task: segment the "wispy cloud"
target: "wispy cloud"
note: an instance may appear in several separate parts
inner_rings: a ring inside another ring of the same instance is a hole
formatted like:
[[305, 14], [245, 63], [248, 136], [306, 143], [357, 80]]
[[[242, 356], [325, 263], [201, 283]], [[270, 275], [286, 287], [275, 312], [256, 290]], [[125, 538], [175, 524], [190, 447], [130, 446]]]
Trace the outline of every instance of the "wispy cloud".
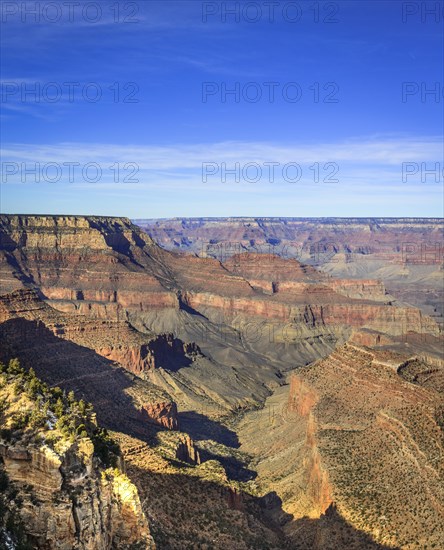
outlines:
[[69, 162], [75, 160], [86, 162], [137, 162], [140, 168], [153, 170], [192, 169], [201, 167], [203, 162], [227, 163], [270, 162], [300, 162], [304, 163], [326, 161], [346, 162], [369, 167], [373, 165], [396, 166], [404, 162], [442, 162], [443, 150], [442, 139], [438, 136], [419, 138], [406, 137], [392, 138], [369, 138], [353, 139], [337, 143], [305, 144], [284, 144], [274, 143], [229, 141], [217, 143], [182, 144], [168, 146], [79, 143], [63, 143], [54, 145], [28, 144], [14, 144], [4, 145], [2, 153], [4, 159], [20, 162]]
[[[226, 197], [228, 193], [242, 204], [250, 206], [253, 198], [287, 208], [286, 203], [303, 200], [307, 207], [324, 201], [329, 209], [339, 202], [351, 205], [360, 201], [370, 207], [389, 201], [392, 205], [396, 200], [399, 207], [423, 203], [427, 194], [427, 202], [436, 204], [442, 189], [443, 173], [442, 144], [438, 137], [421, 138], [405, 137], [377, 137], [373, 136], [336, 143], [312, 144], [286, 144], [255, 142], [229, 142], [173, 145], [169, 146], [69, 143], [52, 145], [8, 144], [2, 150], [2, 184], [5, 190], [20, 187], [24, 184], [48, 193], [52, 179], [59, 170], [60, 177], [55, 181], [58, 194], [77, 192], [88, 198], [88, 193], [101, 193], [105, 191], [118, 195], [132, 193], [136, 202], [148, 194], [158, 200], [174, 196], [176, 203], [181, 194], [186, 193], [186, 199], [209, 204], [218, 196]], [[405, 179], [402, 172], [402, 163], [412, 163], [413, 170], [423, 162], [431, 169], [438, 163], [441, 171], [438, 185], [430, 175], [425, 180], [419, 171]], [[95, 181], [95, 167], [91, 168], [86, 178], [83, 169], [90, 163], [99, 167], [100, 177]], [[245, 168], [250, 162], [259, 167], [260, 178], [253, 182], [256, 172], [255, 167]], [[285, 172], [284, 165], [290, 165], [289, 172]], [[31, 175], [37, 170], [39, 176], [35, 178]], [[75, 163], [72, 174], [68, 167]], [[276, 165], [271, 173], [270, 162]]]

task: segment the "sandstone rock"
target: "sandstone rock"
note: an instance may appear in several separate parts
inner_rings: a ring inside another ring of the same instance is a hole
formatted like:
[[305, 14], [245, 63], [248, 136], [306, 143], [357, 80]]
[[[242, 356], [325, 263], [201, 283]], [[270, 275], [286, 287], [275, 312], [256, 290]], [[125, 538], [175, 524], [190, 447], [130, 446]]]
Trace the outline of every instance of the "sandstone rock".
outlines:
[[186, 433], [182, 438], [177, 447], [176, 452], [176, 458], [181, 461], [186, 462], [193, 465], [199, 465], [201, 462], [200, 455], [198, 451], [195, 447], [193, 442], [189, 436]]
[[[23, 455], [10, 448], [4, 461], [4, 466], [10, 479], [18, 489], [24, 501], [21, 513], [28, 534], [39, 548], [49, 547], [58, 549], [79, 548], [94, 550], [119, 549], [123, 544], [140, 543], [145, 548], [154, 548], [154, 544], [150, 535], [148, 525], [142, 511], [136, 488], [124, 475], [110, 474], [109, 480], [102, 480], [91, 453], [81, 448], [68, 449], [65, 454], [59, 457], [44, 447], [39, 449], [31, 448], [28, 452], [29, 458], [24, 462]], [[82, 467], [83, 475], [79, 477], [73, 466]], [[34, 496], [29, 501], [29, 489]], [[28, 492], [21, 490], [26, 486]], [[38, 504], [34, 503], [37, 498]]]
[[[270, 408], [285, 403], [285, 414], [277, 415], [273, 424], [261, 422], [263, 437], [255, 440], [247, 417], [241, 431], [242, 449], [255, 455], [258, 461], [258, 470], [266, 489], [276, 491], [283, 501], [283, 509], [295, 518], [283, 527], [296, 544], [301, 533], [317, 533], [307, 547], [321, 550], [323, 537], [336, 537], [344, 520], [357, 531], [347, 535], [349, 544], [358, 544], [353, 539], [364, 533], [378, 544], [396, 547], [421, 548], [425, 539], [436, 544], [442, 538], [441, 505], [444, 499], [443, 470], [444, 451], [439, 412], [442, 406], [444, 386], [437, 383], [436, 369], [417, 360], [382, 349], [374, 350], [353, 344], [342, 345], [326, 358], [299, 369], [292, 376], [288, 390], [270, 398]], [[327, 526], [322, 518], [331, 513], [336, 527]], [[410, 523], [404, 520], [415, 509], [415, 519]], [[310, 525], [303, 519], [307, 516], [319, 522]], [[405, 380], [417, 380], [413, 385]]]
[[141, 419], [148, 419], [148, 421], [171, 430], [177, 430], [179, 427], [177, 413], [177, 405], [173, 402], [160, 402], [152, 404], [144, 404], [141, 409]]

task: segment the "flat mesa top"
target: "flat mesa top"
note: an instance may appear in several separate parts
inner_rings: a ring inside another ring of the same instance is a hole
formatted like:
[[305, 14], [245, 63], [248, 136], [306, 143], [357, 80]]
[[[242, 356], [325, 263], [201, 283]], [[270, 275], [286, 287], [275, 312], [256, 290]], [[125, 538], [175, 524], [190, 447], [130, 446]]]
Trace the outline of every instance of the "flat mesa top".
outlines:
[[346, 217], [313, 217], [309, 218], [299, 217], [182, 217], [175, 217], [171, 218], [132, 218], [133, 223], [142, 222], [151, 223], [169, 221], [210, 222], [227, 222], [231, 221], [240, 222], [244, 221], [255, 222], [303, 222], [330, 223], [334, 222], [341, 223], [359, 223], [363, 224], [372, 223], [430, 223], [444, 223], [444, 218], [404, 217], [385, 217], [380, 218], [372, 217], [358, 217], [354, 218]]

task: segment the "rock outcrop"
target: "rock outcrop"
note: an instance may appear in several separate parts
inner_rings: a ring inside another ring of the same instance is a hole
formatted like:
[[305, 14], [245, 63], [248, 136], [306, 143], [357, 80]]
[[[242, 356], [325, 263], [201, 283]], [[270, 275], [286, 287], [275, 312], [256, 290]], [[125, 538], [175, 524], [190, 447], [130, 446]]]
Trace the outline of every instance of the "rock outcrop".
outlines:
[[181, 440], [178, 444], [176, 450], [176, 457], [177, 459], [192, 465], [200, 465], [201, 461], [200, 455], [193, 442], [188, 435], [184, 435]]
[[[178, 250], [206, 257], [212, 257], [224, 262], [243, 252], [259, 253], [266, 259], [276, 255], [286, 258], [293, 258], [316, 266], [327, 273], [341, 278], [354, 279], [379, 279], [383, 281], [391, 294], [400, 300], [421, 308], [427, 314], [436, 316], [437, 321], [443, 324], [444, 289], [442, 284], [444, 253], [444, 219], [436, 218], [212, 218], [177, 219], [135, 220], [158, 244], [169, 250]], [[359, 297], [359, 291], [353, 297]]]
[[[98, 447], [98, 431], [94, 414], [89, 413], [89, 420], [81, 419], [89, 425], [79, 424], [82, 432], [74, 427], [68, 435], [66, 429], [68, 417], [56, 417], [54, 411], [61, 408], [73, 410], [74, 401], [60, 397], [55, 401], [50, 389], [35, 378], [25, 378], [20, 372], [15, 376], [9, 372], [0, 374], [1, 427], [0, 440], [0, 475], [2, 482], [0, 525], [0, 542], [10, 539], [14, 548], [14, 540], [25, 535], [32, 548], [106, 550], [136, 547], [154, 550], [155, 546], [136, 488], [125, 474], [121, 456], [113, 455], [114, 467], [104, 462], [117, 451], [115, 446], [105, 454], [106, 440], [102, 438]], [[76, 415], [82, 410], [82, 405], [76, 404]], [[48, 418], [40, 417], [43, 409]], [[23, 387], [24, 378], [28, 385]]]
[[140, 503], [136, 488], [122, 472], [109, 472], [102, 475], [94, 462], [91, 444], [86, 441], [80, 441], [65, 451], [62, 455], [58, 455], [45, 446], [27, 448], [3, 445], [0, 448], [0, 455], [3, 459], [4, 467], [10, 481], [23, 499], [20, 515], [30, 538], [38, 548], [84, 548], [90, 550], [120, 549], [133, 543], [140, 543], [145, 548], [155, 548]]
[[177, 430], [179, 427], [177, 412], [177, 405], [173, 402], [168, 401], [166, 402], [158, 402], [151, 404], [143, 404], [141, 408], [141, 418], [158, 425], [171, 430]]
[[[284, 526], [297, 545], [298, 537], [309, 534], [310, 543], [302, 548], [322, 548], [322, 541], [329, 537], [332, 544], [335, 536], [339, 542], [342, 522], [355, 529], [355, 534], [348, 533], [350, 548], [365, 533], [376, 543], [390, 547], [420, 549], [426, 544], [439, 545], [444, 535], [441, 519], [444, 496], [444, 444], [441, 414], [444, 396], [437, 369], [414, 358], [384, 350], [374, 350], [351, 343], [340, 347], [326, 358], [298, 370], [292, 375], [289, 388], [270, 399], [270, 407], [282, 406], [282, 413], [274, 417], [272, 424], [261, 422], [263, 437], [260, 442], [253, 439], [248, 414], [240, 431], [243, 449], [258, 456], [258, 471], [267, 490], [275, 490], [282, 500], [284, 511], [293, 514], [293, 520]], [[334, 505], [336, 519], [326, 525], [324, 517]], [[310, 524], [303, 519], [307, 516], [318, 522]]]

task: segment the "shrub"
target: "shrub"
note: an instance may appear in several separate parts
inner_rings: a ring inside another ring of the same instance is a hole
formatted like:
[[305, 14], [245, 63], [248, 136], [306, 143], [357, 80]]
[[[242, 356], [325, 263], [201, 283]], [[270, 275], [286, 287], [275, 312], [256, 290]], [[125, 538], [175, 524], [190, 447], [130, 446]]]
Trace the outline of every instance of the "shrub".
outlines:
[[20, 366], [19, 360], [16, 358], [10, 360], [8, 365], [7, 372], [8, 374], [15, 375], [23, 374], [23, 370]]
[[[55, 445], [61, 434], [66, 441], [74, 442], [79, 437], [90, 437], [94, 445], [94, 451], [105, 467], [116, 466], [120, 450], [119, 446], [109, 435], [106, 429], [100, 429], [96, 427], [93, 406], [82, 399], [76, 401], [74, 392], [70, 391], [67, 395], [60, 387], [51, 388], [37, 377], [33, 367], [26, 371], [20, 367], [18, 359], [11, 359], [6, 370], [8, 383], [13, 384], [13, 391], [17, 395], [24, 391], [34, 403], [33, 411], [23, 411], [11, 417], [11, 430], [0, 429], [0, 436], [4, 439], [10, 440], [12, 436], [12, 431], [27, 428], [45, 428], [48, 420], [54, 416], [56, 420], [55, 427], [56, 433], [45, 433], [46, 443]], [[0, 417], [3, 409], [7, 409], [7, 403], [0, 402]], [[6, 369], [2, 363], [1, 369]]]
[[109, 435], [106, 429], [99, 428], [92, 434], [91, 438], [94, 446], [94, 452], [102, 462], [105, 467], [117, 467], [117, 459], [120, 454], [120, 447]]

